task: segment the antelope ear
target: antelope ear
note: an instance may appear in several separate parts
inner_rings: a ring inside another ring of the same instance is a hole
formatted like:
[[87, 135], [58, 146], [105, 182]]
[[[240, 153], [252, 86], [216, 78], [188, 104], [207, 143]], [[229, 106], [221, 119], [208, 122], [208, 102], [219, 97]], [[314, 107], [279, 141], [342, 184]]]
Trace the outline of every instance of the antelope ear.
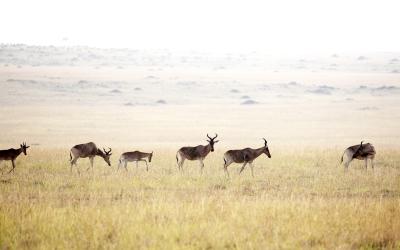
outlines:
[[210, 143], [210, 140], [206, 140], [206, 141]]
[[220, 140], [216, 140], [216, 141], [213, 142], [215, 143], [220, 142], [218, 141]]
[[26, 146], [26, 148], [29, 148], [31, 146]]

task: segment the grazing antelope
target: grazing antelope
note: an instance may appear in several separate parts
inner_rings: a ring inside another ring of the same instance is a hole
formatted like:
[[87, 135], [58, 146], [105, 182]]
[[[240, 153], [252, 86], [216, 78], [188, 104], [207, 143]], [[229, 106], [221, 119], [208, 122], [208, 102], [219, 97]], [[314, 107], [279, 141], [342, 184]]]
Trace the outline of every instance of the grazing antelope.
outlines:
[[230, 164], [235, 163], [244, 163], [240, 170], [239, 175], [243, 170], [248, 162], [251, 168], [251, 173], [254, 178], [253, 169], [253, 167], [252, 162], [259, 156], [263, 153], [264, 153], [269, 157], [267, 158], [271, 158], [271, 156], [268, 148], [266, 139], [263, 138], [265, 145], [262, 147], [257, 149], [247, 148], [242, 149], [238, 150], [228, 150], [224, 155], [224, 169], [228, 177], [229, 177], [229, 173], [227, 168]]
[[151, 162], [153, 154], [153, 152], [149, 153], [146, 153], [138, 151], [135, 151], [131, 152], [126, 152], [121, 155], [119, 161], [118, 170], [123, 163], [126, 170], [127, 172], [127, 163], [130, 162], [136, 162], [136, 166], [138, 169], [138, 162], [140, 161], [144, 161], [146, 164], [146, 171], [148, 171], [148, 165], [146, 159], [147, 158], [149, 162]]
[[374, 163], [373, 161], [375, 157], [376, 152], [375, 149], [372, 144], [368, 143], [367, 144], [363, 144], [363, 140], [359, 145], [354, 145], [350, 147], [347, 148], [344, 152], [341, 159], [341, 163], [344, 163], [345, 169], [347, 170], [350, 163], [353, 159], [364, 160], [365, 160], [365, 167], [367, 170], [368, 164], [368, 159], [370, 159], [372, 168], [374, 168]]
[[0, 162], [4, 160], [10, 160], [12, 164], [12, 169], [7, 173], [9, 173], [13, 172], [16, 166], [15, 165], [15, 159], [22, 153], [24, 153], [24, 155], [28, 155], [27, 154], [26, 150], [31, 146], [26, 146], [26, 145], [25, 141], [24, 143], [20, 144], [20, 148], [18, 149], [11, 148], [7, 150], [0, 150]]
[[[111, 154], [112, 156], [111, 149], [110, 147], [108, 152], [103, 147], [103, 151], [97, 148], [97, 147], [94, 142], [90, 142], [88, 143], [75, 145], [75, 146], [71, 148], [70, 153], [71, 173], [73, 165], [77, 165], [76, 163], [79, 158], [89, 158], [92, 170], [93, 170], [93, 161], [95, 156], [99, 156], [103, 158], [106, 163], [110, 166], [111, 166], [110, 159]], [[77, 168], [78, 172], [79, 174], [79, 168]], [[89, 170], [90, 166], [89, 168], [86, 170]]]
[[216, 136], [212, 138], [207, 134], [207, 136], [209, 144], [204, 146], [203, 145], [199, 145], [195, 147], [183, 147], [179, 149], [176, 155], [177, 165], [178, 163], [178, 169], [183, 171], [183, 165], [185, 160], [199, 160], [200, 162], [201, 172], [203, 171], [204, 165], [203, 161], [204, 159], [209, 153], [214, 151], [214, 144], [218, 142], [219, 140], [215, 141], [218, 135], [216, 133]]

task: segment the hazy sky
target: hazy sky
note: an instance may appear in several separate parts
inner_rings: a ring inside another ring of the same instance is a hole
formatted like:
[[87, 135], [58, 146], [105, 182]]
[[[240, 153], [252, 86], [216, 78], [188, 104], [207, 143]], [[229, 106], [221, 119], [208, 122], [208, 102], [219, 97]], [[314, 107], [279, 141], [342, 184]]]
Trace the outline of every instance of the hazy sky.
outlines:
[[0, 17], [0, 43], [12, 43], [68, 45], [86, 45], [100, 47], [125, 47], [141, 49], [146, 48], [155, 48], [237, 51], [260, 50], [282, 52], [305, 52], [380, 51], [400, 51], [400, 34], [399, 30], [400, 18], [400, 1], [337, 0], [333, 1], [313, 0], [294, 1], [208, 0], [195, 1], [185, 0], [102, 1], [74, 0], [26, 0], [2, 0], [0, 4], [2, 11]]

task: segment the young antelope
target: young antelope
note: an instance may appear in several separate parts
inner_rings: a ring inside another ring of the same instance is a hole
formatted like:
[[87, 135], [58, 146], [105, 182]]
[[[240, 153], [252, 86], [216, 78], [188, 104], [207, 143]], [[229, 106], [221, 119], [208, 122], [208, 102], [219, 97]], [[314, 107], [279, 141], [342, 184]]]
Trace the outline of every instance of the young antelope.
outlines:
[[148, 171], [148, 165], [146, 160], [147, 158], [150, 164], [151, 161], [153, 156], [153, 152], [149, 153], [142, 152], [138, 151], [134, 151], [132, 152], [126, 152], [121, 155], [119, 161], [118, 170], [123, 165], [126, 170], [127, 171], [128, 171], [127, 167], [127, 163], [130, 162], [136, 162], [136, 166], [138, 169], [138, 162], [140, 161], [144, 161], [146, 164], [146, 171]]

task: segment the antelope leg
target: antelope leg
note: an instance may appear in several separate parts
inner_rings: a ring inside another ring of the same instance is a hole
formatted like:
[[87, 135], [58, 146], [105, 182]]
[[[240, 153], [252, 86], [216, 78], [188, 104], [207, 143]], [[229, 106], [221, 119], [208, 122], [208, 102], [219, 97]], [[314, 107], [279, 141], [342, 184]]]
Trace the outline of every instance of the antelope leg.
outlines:
[[233, 162], [226, 160], [224, 157], [224, 170], [228, 177], [229, 179], [229, 172], [227, 168], [228, 168], [228, 166]]
[[137, 162], [142, 161], [146, 163], [146, 171], [148, 171], [148, 165], [146, 160], [144, 159], [140, 159], [142, 160], [138, 160]]
[[252, 178], [253, 176], [254, 178], [253, 167], [252, 163], [249, 163], [251, 170]]
[[73, 165], [77, 166], [77, 162], [78, 158], [76, 156], [71, 162], [71, 173], [72, 171], [72, 167]]
[[245, 167], [248, 162], [245, 162], [239, 172], [239, 174], [241, 174]]
[[350, 163], [352, 160], [353, 159], [348, 160], [347, 158], [346, 161], [344, 163], [344, 168], [345, 166], [344, 170], [347, 171]]
[[[93, 157], [89, 158], [91, 167], [93, 171], [93, 158], [91, 158]], [[91, 168], [89, 166], [86, 171], [87, 171]]]
[[9, 173], [13, 172], [15, 168], [15, 164], [14, 160], [11, 160], [12, 164], [12, 169], [7, 173]]
[[183, 172], [183, 167], [185, 160], [186, 159], [181, 159], [181, 160], [178, 164], [179, 169]]
[[74, 165], [78, 168], [76, 164], [77, 160], [77, 158], [73, 158], [75, 159], [71, 160], [71, 166], [70, 170], [72, 174], [73, 166]]
[[229, 174], [228, 168], [227, 170], [228, 165], [224, 165], [224, 170], [227, 175], [228, 179], [230, 177]]
[[203, 164], [203, 159], [199, 159], [200, 163], [200, 169], [201, 173], [203, 173], [204, 163]]

